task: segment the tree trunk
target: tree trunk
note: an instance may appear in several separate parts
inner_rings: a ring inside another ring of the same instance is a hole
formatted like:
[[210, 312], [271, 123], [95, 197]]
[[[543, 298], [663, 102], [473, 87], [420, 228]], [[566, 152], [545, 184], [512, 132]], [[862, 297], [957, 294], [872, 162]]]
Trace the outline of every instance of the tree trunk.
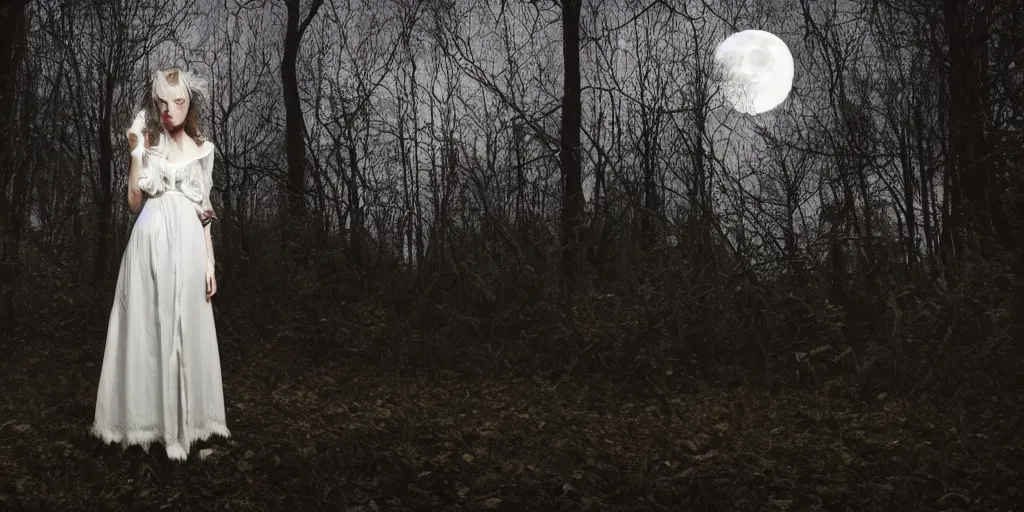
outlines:
[[562, 10], [562, 22], [564, 75], [559, 161], [563, 188], [562, 223], [562, 274], [571, 292], [576, 289], [580, 275], [580, 244], [579, 228], [584, 208], [584, 199], [582, 186], [580, 154], [581, 104], [580, 52], [579, 45], [581, 0], [564, 0]]
[[283, 98], [286, 114], [286, 135], [287, 175], [286, 186], [288, 209], [285, 218], [282, 241], [285, 245], [285, 256], [295, 256], [291, 248], [301, 244], [301, 232], [302, 221], [305, 215], [305, 200], [306, 158], [304, 137], [305, 127], [298, 87], [297, 64], [302, 37], [306, 29], [322, 4], [322, 0], [314, 0], [305, 19], [300, 22], [300, 0], [286, 0], [287, 12], [286, 29], [281, 67]]
[[932, 166], [930, 154], [925, 152], [925, 136], [922, 106], [919, 100], [914, 107], [914, 131], [916, 138], [916, 150], [918, 166], [918, 178], [922, 216], [922, 232], [924, 236], [925, 255], [929, 270], [933, 270], [935, 265], [935, 256], [936, 252], [934, 240], [932, 214], [932, 203], [931, 199], [933, 191]]
[[906, 264], [912, 271], [917, 267], [917, 239], [914, 194], [914, 187], [915, 175], [910, 154], [909, 130], [904, 127], [897, 132], [902, 171], [903, 183], [903, 198], [904, 222], [906, 226], [906, 238], [905, 242]]
[[347, 144], [349, 171], [349, 179], [346, 187], [348, 195], [350, 227], [350, 250], [353, 266], [358, 269], [362, 268], [364, 264], [363, 233], [364, 229], [363, 212], [360, 202], [360, 184], [355, 135], [350, 124]]
[[[0, 336], [13, 334], [17, 319], [13, 281], [20, 272], [19, 247], [21, 216], [13, 213], [21, 209], [18, 179], [13, 173], [24, 174], [24, 170], [18, 171], [14, 164], [15, 154], [13, 145], [5, 145], [0, 151], [0, 290], [3, 294], [0, 310], [0, 321], [4, 326]], [[15, 95], [17, 88], [17, 71], [24, 56], [27, 0], [17, 0], [0, 8], [0, 23], [5, 29], [0, 34], [0, 140], [11, 141], [14, 134], [9, 132], [14, 125]], [[11, 179], [15, 180], [14, 194], [8, 199], [6, 192]]]
[[987, 156], [988, 149], [986, 112], [987, 106], [982, 82], [987, 79], [989, 28], [994, 2], [990, 0], [979, 0], [976, 6], [966, 6], [964, 0], [945, 0], [943, 4], [944, 26], [949, 48], [948, 94], [949, 134], [949, 156], [946, 171], [950, 181], [950, 207], [953, 247], [957, 254], [963, 254], [964, 248], [982, 258], [992, 255], [991, 243], [999, 234], [994, 231], [1002, 212], [1001, 200], [991, 186], [992, 162]]
[[[404, 101], [400, 95], [398, 100], [398, 114], [396, 134], [399, 151], [400, 166], [402, 173], [402, 188], [405, 212], [412, 212], [414, 207], [413, 192], [413, 171], [410, 167], [410, 151], [407, 144], [411, 138], [406, 132], [405, 110], [403, 109]], [[399, 234], [400, 239], [399, 244], [400, 253], [410, 264], [413, 260], [413, 231], [411, 222], [407, 221], [409, 217], [408, 213], [399, 222], [400, 227]], [[405, 85], [399, 81], [396, 73], [396, 85], [401, 88]]]
[[94, 264], [94, 279], [97, 284], [102, 282], [106, 278], [112, 243], [112, 228], [113, 198], [112, 181], [113, 149], [110, 135], [111, 131], [115, 83], [112, 74], [108, 72], [105, 77], [103, 96], [100, 112], [98, 131], [98, 164], [99, 178], [97, 199], [97, 248]]

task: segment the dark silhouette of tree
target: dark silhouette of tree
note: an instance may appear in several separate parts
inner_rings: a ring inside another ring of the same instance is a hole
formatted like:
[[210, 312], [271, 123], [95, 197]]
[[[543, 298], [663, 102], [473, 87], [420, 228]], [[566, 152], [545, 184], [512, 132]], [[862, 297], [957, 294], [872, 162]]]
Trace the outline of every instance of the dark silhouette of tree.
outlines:
[[285, 0], [287, 15], [280, 72], [285, 113], [285, 147], [287, 158], [287, 178], [285, 186], [288, 200], [288, 206], [282, 238], [288, 254], [297, 255], [297, 250], [301, 245], [303, 238], [306, 209], [306, 183], [307, 175], [306, 130], [301, 98], [299, 92], [299, 80], [297, 68], [303, 36], [322, 5], [324, 0], [313, 0], [304, 16], [302, 16], [300, 0]]
[[581, 145], [580, 133], [582, 112], [580, 66], [580, 17], [582, 0], [563, 0], [561, 6], [562, 48], [564, 71], [561, 115], [559, 162], [563, 189], [562, 206], [562, 276], [571, 288], [577, 285], [582, 270], [580, 226], [585, 207], [582, 184]]
[[20, 139], [18, 135], [19, 125], [16, 114], [19, 102], [18, 85], [18, 72], [26, 55], [26, 38], [28, 23], [26, 11], [28, 0], [17, 0], [0, 7], [0, 26], [5, 27], [0, 36], [0, 140], [8, 141], [6, 149], [0, 152], [0, 283], [0, 317], [6, 326], [0, 334], [11, 334], [16, 326], [15, 298], [13, 286], [14, 276], [20, 264], [18, 245], [22, 237], [25, 223], [26, 199], [24, 195], [27, 170], [17, 164], [20, 156], [12, 142]]
[[949, 182], [950, 212], [948, 227], [954, 258], [962, 263], [968, 252], [991, 258], [994, 250], [992, 242], [1009, 243], [1009, 232], [1000, 192], [995, 187], [990, 135], [993, 129], [986, 113], [991, 111], [991, 72], [990, 47], [992, 39], [991, 28], [1005, 3], [989, 0], [967, 2], [944, 0], [942, 7], [943, 26], [948, 48], [948, 63], [946, 81], [948, 88], [949, 156], [946, 169]]

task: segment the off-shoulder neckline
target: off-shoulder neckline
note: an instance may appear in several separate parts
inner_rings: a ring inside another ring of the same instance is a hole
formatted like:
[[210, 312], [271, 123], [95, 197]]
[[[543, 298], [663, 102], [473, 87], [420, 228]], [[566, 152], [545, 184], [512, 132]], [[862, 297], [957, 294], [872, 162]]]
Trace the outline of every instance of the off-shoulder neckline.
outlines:
[[171, 162], [165, 158], [164, 160], [167, 164], [172, 165], [180, 165], [190, 163], [205, 157], [209, 156], [214, 150], [214, 146], [212, 142], [208, 141], [203, 141], [203, 146], [207, 145], [210, 147], [205, 152], [198, 155], [181, 161]]

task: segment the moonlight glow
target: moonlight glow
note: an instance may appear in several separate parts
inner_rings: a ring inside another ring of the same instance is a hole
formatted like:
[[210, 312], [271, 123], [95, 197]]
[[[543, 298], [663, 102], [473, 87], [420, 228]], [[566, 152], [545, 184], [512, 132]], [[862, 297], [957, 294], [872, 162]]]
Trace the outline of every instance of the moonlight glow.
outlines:
[[776, 36], [768, 32], [757, 30], [747, 30], [733, 34], [718, 45], [715, 55], [716, 62], [723, 68], [722, 90], [727, 101], [737, 110], [745, 114], [756, 115], [769, 111], [783, 102], [790, 92], [794, 75], [794, 61], [786, 44]]

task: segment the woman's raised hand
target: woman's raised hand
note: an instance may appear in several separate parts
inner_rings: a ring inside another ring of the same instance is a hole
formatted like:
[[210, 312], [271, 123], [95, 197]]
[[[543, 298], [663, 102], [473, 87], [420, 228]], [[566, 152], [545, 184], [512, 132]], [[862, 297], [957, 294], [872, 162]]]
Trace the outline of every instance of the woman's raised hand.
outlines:
[[145, 111], [139, 111], [135, 117], [132, 124], [127, 131], [128, 142], [133, 156], [141, 155], [145, 150], [143, 131], [145, 124]]

